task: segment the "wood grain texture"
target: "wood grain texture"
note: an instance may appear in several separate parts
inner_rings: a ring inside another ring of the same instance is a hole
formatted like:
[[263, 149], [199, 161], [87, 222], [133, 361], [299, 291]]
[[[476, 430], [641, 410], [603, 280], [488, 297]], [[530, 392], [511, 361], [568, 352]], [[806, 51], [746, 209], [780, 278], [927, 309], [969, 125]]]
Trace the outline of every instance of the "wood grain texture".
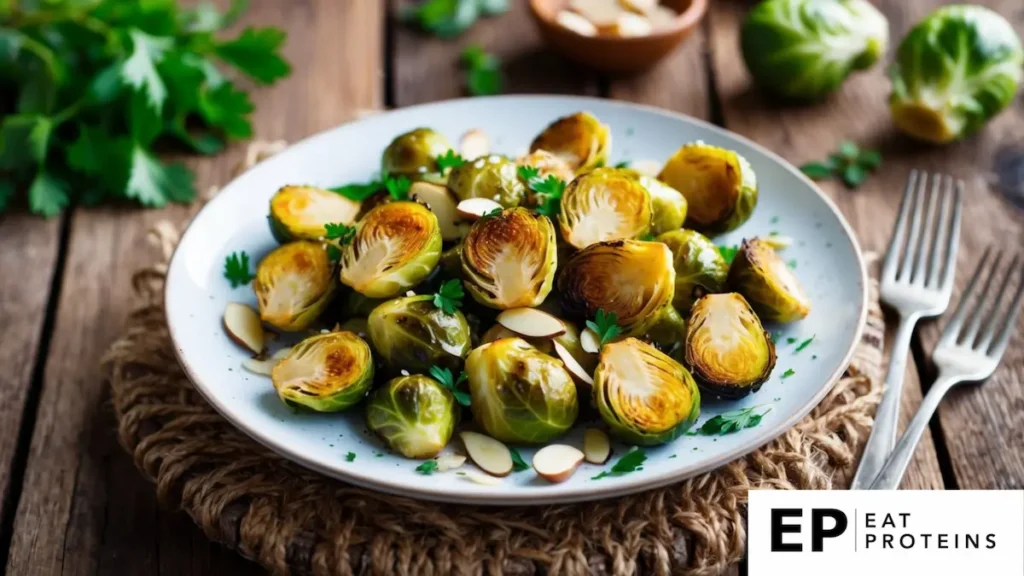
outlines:
[[[849, 79], [840, 92], [821, 102], [812, 104], [791, 104], [776, 101], [753, 87], [739, 51], [739, 24], [751, 3], [736, 0], [720, 0], [713, 3], [710, 18], [711, 35], [710, 44], [716, 83], [726, 127], [763, 145], [797, 165], [824, 157], [846, 138], [882, 150], [886, 160], [879, 175], [871, 178], [857, 190], [848, 190], [833, 182], [823, 183], [821, 187], [835, 202], [854, 228], [865, 251], [884, 253], [902, 193], [902, 182], [911, 166], [918, 165], [916, 160], [901, 157], [900, 151], [907, 146], [906, 140], [894, 134], [886, 102], [888, 87], [881, 65]], [[943, 483], [933, 442], [927, 432], [902, 485], [907, 488], [943, 488]], [[904, 424], [920, 402], [922, 392], [917, 373], [912, 362], [907, 374], [901, 413]], [[894, 21], [893, 35], [900, 30]]]
[[[184, 220], [187, 210], [177, 206], [163, 211], [111, 208], [75, 211], [72, 218], [66, 268], [29, 456], [7, 568], [9, 574], [50, 576], [57, 574], [241, 574], [262, 572], [256, 566], [206, 540], [188, 520], [158, 508], [152, 487], [142, 480], [128, 457], [117, 444], [105, 384], [99, 378], [98, 359], [119, 331], [134, 302], [129, 282], [132, 271], [148, 262], [145, 238], [146, 230], [160, 219]], [[254, 91], [256, 138], [295, 140], [352, 118], [357, 110], [383, 106], [384, 13], [378, 2], [302, 1], [255, 0], [242, 25], [277, 25], [291, 32], [284, 52], [295, 68], [292, 76], [276, 87]], [[242, 144], [215, 158], [192, 160], [200, 190], [225, 181], [245, 150]]]

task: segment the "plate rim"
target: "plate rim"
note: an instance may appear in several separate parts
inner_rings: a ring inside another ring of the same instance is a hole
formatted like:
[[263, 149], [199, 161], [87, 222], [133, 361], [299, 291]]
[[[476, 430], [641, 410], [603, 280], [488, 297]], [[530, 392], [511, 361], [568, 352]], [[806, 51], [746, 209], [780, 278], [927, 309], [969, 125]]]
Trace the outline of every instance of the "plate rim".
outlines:
[[[588, 96], [535, 94], [515, 94], [481, 97], [469, 97], [435, 101], [385, 111], [338, 124], [303, 138], [288, 146], [285, 150], [303, 147], [340, 128], [370, 122], [386, 114], [424, 109], [443, 105], [454, 106], [466, 102], [531, 100], [576, 101], [584, 109], [590, 103], [642, 111], [692, 124], [744, 143], [778, 164], [811, 188], [836, 218], [853, 248], [859, 274], [861, 293], [855, 331], [841, 362], [813, 396], [787, 418], [776, 423], [751, 444], [745, 444], [707, 460], [699, 466], [653, 475], [640, 475], [612, 488], [592, 490], [581, 488], [567, 494], [496, 494], [467, 492], [455, 494], [435, 489], [430, 483], [414, 486], [380, 477], [358, 474], [355, 470], [330, 467], [294, 451], [233, 416], [206, 386], [184, 356], [174, 327], [170, 291], [176, 272], [183, 273], [184, 266], [178, 262], [179, 250], [203, 212], [227, 197], [219, 194], [203, 206], [189, 221], [168, 263], [163, 296], [165, 319], [176, 358], [188, 379], [210, 405], [235, 428], [277, 454], [308, 469], [367, 489], [399, 496], [436, 502], [492, 506], [526, 506], [574, 503], [607, 499], [647, 491], [685, 480], [722, 467], [759, 449], [776, 439], [796, 425], [826, 397], [849, 365], [862, 338], [868, 311], [869, 281], [863, 251], [855, 231], [831, 198], [814, 182], [774, 151], [744, 136], [699, 118], [651, 105]], [[220, 188], [225, 188], [273, 157], [269, 157], [238, 174]]]

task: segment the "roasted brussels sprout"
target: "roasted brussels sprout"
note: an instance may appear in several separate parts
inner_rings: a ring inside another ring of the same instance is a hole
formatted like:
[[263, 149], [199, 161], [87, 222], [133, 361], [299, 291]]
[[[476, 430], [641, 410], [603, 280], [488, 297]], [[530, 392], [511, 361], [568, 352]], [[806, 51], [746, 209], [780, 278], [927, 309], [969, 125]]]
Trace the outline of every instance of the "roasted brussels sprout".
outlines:
[[355, 291], [350, 291], [345, 297], [342, 310], [344, 317], [357, 318], [367, 318], [372, 311], [378, 306], [386, 300], [384, 299], [369, 298]]
[[1002, 16], [982, 6], [968, 5], [955, 5], [939, 8], [914, 27], [900, 44], [891, 70], [892, 84], [890, 107], [894, 122], [902, 131], [916, 138], [936, 143], [949, 142], [975, 131], [1011, 103], [1021, 82], [1024, 53], [1020, 40], [1011, 24]]
[[432, 295], [421, 295], [394, 299], [377, 306], [368, 318], [368, 329], [371, 341], [378, 355], [392, 371], [427, 372], [433, 364], [450, 369], [456, 373], [461, 369], [463, 359], [470, 350], [470, 330], [465, 317], [458, 311], [452, 316], [434, 306]]
[[563, 160], [577, 175], [603, 165], [607, 162], [611, 149], [611, 134], [609, 128], [588, 112], [579, 112], [559, 119], [546, 127], [531, 143], [530, 151], [545, 150]]
[[698, 232], [690, 230], [678, 230], [660, 235], [656, 240], [667, 245], [673, 254], [673, 263], [675, 271], [675, 292], [673, 303], [676, 309], [683, 313], [688, 313], [694, 301], [707, 293], [723, 292], [729, 270], [729, 266], [725, 261], [718, 249], [710, 240]]
[[340, 223], [348, 225], [354, 223], [362, 205], [339, 194], [323, 189], [310, 186], [284, 186], [271, 198], [269, 219], [272, 233], [279, 242], [283, 243], [298, 239], [309, 240], [321, 240], [326, 234], [325, 223]]
[[507, 338], [520, 338], [544, 353], [557, 358], [552, 342], [560, 343], [580, 365], [589, 372], [593, 371], [597, 361], [596, 355], [586, 352], [582, 346], [579, 332], [573, 323], [562, 320], [566, 330], [563, 334], [550, 338], [531, 338], [520, 335], [499, 324], [495, 324], [482, 335], [480, 344], [485, 344]]
[[642, 334], [660, 321], [666, 309], [671, 307], [674, 292], [675, 274], [672, 264], [672, 254], [664, 243], [630, 240], [619, 240], [592, 245], [573, 256], [560, 273], [558, 281], [558, 292], [563, 306], [569, 314], [581, 319], [592, 319], [599, 309], [616, 315], [618, 324], [626, 336]]
[[667, 162], [657, 178], [682, 193], [688, 204], [686, 226], [707, 234], [717, 234], [735, 229], [749, 218], [757, 203], [757, 188], [756, 177], [750, 164], [741, 156], [735, 152], [697, 142], [682, 146]]
[[756, 5], [747, 16], [741, 30], [741, 48], [747, 67], [755, 81], [761, 88], [780, 96], [799, 99], [815, 99], [836, 90], [852, 71], [870, 68], [885, 52], [888, 41], [888, 21], [868, 0], [766, 0]]
[[654, 347], [635, 338], [628, 338], [621, 341], [607, 344], [602, 347], [599, 363], [594, 374], [594, 397], [599, 413], [614, 434], [625, 442], [648, 446], [666, 443], [685, 433], [698, 418], [700, 411], [700, 392], [694, 379], [686, 368]]
[[571, 181], [575, 176], [573, 168], [566, 163], [562, 158], [547, 151], [538, 149], [518, 158], [516, 162], [521, 166], [529, 166], [537, 169], [539, 177], [543, 178], [552, 175], [567, 183]]
[[651, 197], [652, 209], [652, 217], [650, 233], [656, 235], [681, 229], [685, 222], [688, 210], [688, 204], [686, 198], [678, 191], [653, 177], [638, 174], [638, 182], [647, 189]]
[[438, 172], [436, 158], [444, 154], [453, 147], [443, 135], [429, 128], [418, 128], [398, 136], [385, 149], [382, 158], [381, 169], [384, 174], [391, 175], [403, 175], [411, 179], [422, 179], [429, 174]]
[[432, 378], [416, 374], [392, 379], [372, 393], [366, 407], [367, 427], [378, 435], [390, 448], [407, 458], [425, 459], [434, 457], [448, 444], [457, 422], [458, 408], [452, 394]]
[[731, 289], [742, 294], [761, 318], [765, 320], [784, 323], [799, 320], [807, 316], [810, 311], [810, 302], [796, 276], [771, 245], [760, 239], [755, 238], [743, 241], [730, 267], [727, 282]]
[[288, 355], [272, 368], [272, 382], [280, 397], [286, 404], [303, 406], [319, 412], [338, 412], [358, 403], [365, 395], [373, 381], [374, 369], [371, 351], [366, 342], [351, 332], [340, 331], [314, 335], [296, 344]]
[[560, 435], [572, 427], [578, 413], [578, 402], [575, 384], [562, 362], [541, 352], [520, 338], [504, 338], [481, 346], [472, 351], [466, 361], [466, 369], [471, 397], [471, 408], [474, 418], [489, 435], [501, 441], [515, 443], [544, 443]]
[[614, 168], [598, 168], [574, 179], [566, 188], [563, 194], [558, 218], [561, 234], [568, 243], [581, 249], [597, 242], [641, 237], [649, 232], [652, 215], [651, 195], [630, 173]]
[[439, 261], [442, 243], [438, 222], [434, 214], [424, 206], [413, 202], [392, 202], [376, 206], [358, 222], [356, 234], [351, 243], [342, 250], [340, 281], [369, 298], [386, 298], [394, 296], [424, 280], [431, 272]]
[[505, 209], [501, 214], [482, 219], [475, 223], [462, 244], [461, 257], [461, 269], [467, 291], [479, 304], [498, 309], [538, 306], [551, 290], [556, 268], [556, 245], [554, 227], [548, 218], [533, 214], [524, 208]]
[[297, 241], [280, 246], [267, 255], [258, 265], [253, 283], [261, 319], [276, 328], [286, 331], [298, 331], [307, 328], [325, 309], [337, 291], [338, 286], [335, 268], [323, 247], [318, 243], [307, 241]]
[[494, 201], [506, 208], [517, 207], [524, 199], [527, 192], [525, 184], [519, 179], [515, 162], [503, 156], [492, 154], [463, 164], [451, 170], [447, 184], [448, 188], [460, 201], [472, 198], [486, 198]]
[[755, 391], [768, 379], [775, 364], [776, 358], [774, 343], [749, 304], [739, 293], [709, 294], [697, 300], [693, 307], [687, 327], [684, 348], [685, 363], [703, 388], [708, 392], [724, 398], [738, 398]]

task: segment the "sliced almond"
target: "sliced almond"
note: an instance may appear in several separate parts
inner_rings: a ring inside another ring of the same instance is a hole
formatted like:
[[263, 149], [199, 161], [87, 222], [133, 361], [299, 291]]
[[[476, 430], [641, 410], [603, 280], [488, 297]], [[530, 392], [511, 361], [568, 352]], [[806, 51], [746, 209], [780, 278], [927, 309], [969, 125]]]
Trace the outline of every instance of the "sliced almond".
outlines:
[[501, 312], [497, 317], [497, 322], [506, 328], [523, 336], [543, 338], [558, 336], [565, 333], [566, 329], [565, 324], [555, 316], [534, 308], [514, 308]]
[[512, 470], [513, 464], [510, 451], [503, 443], [486, 435], [470, 431], [462, 431], [460, 436], [469, 457], [474, 463], [484, 471], [493, 476], [503, 477], [508, 475]]
[[495, 210], [502, 210], [503, 208], [500, 204], [493, 200], [485, 198], [471, 198], [462, 201], [457, 204], [457, 211], [459, 216], [465, 219], [473, 221], [479, 220], [484, 216], [491, 213]]
[[588, 463], [597, 464], [603, 464], [607, 462], [611, 454], [611, 445], [609, 437], [603, 430], [595, 428], [588, 428], [584, 430], [583, 443], [583, 450], [584, 458]]
[[437, 465], [437, 471], [443, 472], [461, 467], [466, 461], [466, 456], [461, 454], [446, 453], [436, 457]]
[[477, 484], [491, 486], [502, 484], [502, 479], [469, 470], [464, 473], [464, 477]]
[[619, 4], [626, 9], [641, 14], [645, 14], [651, 11], [659, 4], [659, 0], [618, 0]]
[[249, 372], [259, 375], [266, 376], [271, 376], [273, 368], [277, 363], [277, 361], [269, 360], [260, 360], [249, 358], [242, 362], [243, 368]]
[[621, 37], [640, 37], [649, 35], [652, 30], [652, 26], [650, 22], [646, 17], [630, 12], [624, 12], [618, 16], [616, 27], [616, 34]]
[[594, 383], [593, 379], [563, 345], [556, 341], [552, 341], [554, 349], [557, 355], [563, 362], [566, 368], [577, 383], [583, 384], [592, 387]]
[[651, 160], [635, 160], [630, 163], [630, 168], [644, 175], [656, 178], [662, 169], [662, 163], [655, 160]]
[[489, 137], [482, 129], [471, 129], [461, 136], [459, 147], [460, 154], [465, 160], [469, 161], [489, 154], [491, 146]]
[[249, 306], [235, 302], [229, 302], [225, 309], [223, 321], [229, 337], [237, 343], [245, 347], [255, 354], [259, 354], [264, 349], [264, 335], [259, 315]]
[[580, 341], [582, 349], [585, 351], [592, 354], [596, 354], [600, 352], [601, 344], [600, 339], [594, 331], [588, 327], [583, 330], [580, 337]]
[[445, 187], [435, 184], [419, 181], [412, 184], [409, 191], [409, 198], [427, 205], [437, 218], [443, 241], [453, 241], [461, 239], [464, 234], [464, 227], [459, 225], [461, 219], [458, 213], [455, 200]]
[[657, 4], [645, 14], [649, 20], [654, 31], [664, 30], [674, 26], [676, 20], [679, 16], [673, 9], [661, 4]]
[[584, 458], [584, 453], [572, 446], [559, 444], [553, 444], [544, 447], [535, 453], [532, 463], [534, 468], [538, 475], [553, 483], [563, 482], [572, 476]]
[[618, 17], [625, 10], [618, 4], [618, 0], [570, 0], [569, 4], [569, 8], [573, 11], [582, 16], [597, 28], [601, 32], [613, 30], [616, 26]]
[[592, 37], [597, 35], [598, 31], [597, 27], [584, 17], [579, 14], [565, 10], [561, 10], [556, 16], [555, 20], [557, 24], [579, 35], [583, 36]]

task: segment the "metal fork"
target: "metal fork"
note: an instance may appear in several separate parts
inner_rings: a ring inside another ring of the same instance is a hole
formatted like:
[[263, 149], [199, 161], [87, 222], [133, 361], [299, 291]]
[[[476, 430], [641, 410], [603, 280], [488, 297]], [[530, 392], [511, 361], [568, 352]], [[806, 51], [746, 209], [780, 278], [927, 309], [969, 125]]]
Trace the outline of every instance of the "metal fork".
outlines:
[[[986, 251], [961, 299], [955, 314], [946, 327], [933, 353], [933, 360], [939, 371], [937, 379], [928, 392], [892, 454], [871, 486], [873, 490], [892, 490], [897, 489], [923, 432], [945, 394], [956, 385], [962, 382], [983, 380], [991, 375], [998, 365], [1007, 347], [1024, 299], [1024, 266], [1018, 266], [1019, 256], [1014, 257], [993, 300], [991, 294], [1002, 254], [997, 255], [985, 275], [990, 251]], [[1006, 307], [1003, 300], [1015, 276], [1019, 277], [1019, 284], [1015, 295]], [[983, 275], [988, 276], [984, 281], [984, 287], [973, 305], [970, 300]]]
[[947, 310], [952, 292], [954, 273], [960, 233], [962, 210], [963, 182], [943, 175], [914, 170], [910, 173], [891, 241], [883, 265], [880, 286], [881, 301], [897, 311], [900, 317], [888, 370], [885, 379], [883, 396], [876, 413], [874, 426], [865, 448], [860, 465], [852, 482], [851, 489], [867, 489], [871, 484], [895, 446], [902, 389], [911, 337], [918, 321], [924, 317], [936, 316]]

